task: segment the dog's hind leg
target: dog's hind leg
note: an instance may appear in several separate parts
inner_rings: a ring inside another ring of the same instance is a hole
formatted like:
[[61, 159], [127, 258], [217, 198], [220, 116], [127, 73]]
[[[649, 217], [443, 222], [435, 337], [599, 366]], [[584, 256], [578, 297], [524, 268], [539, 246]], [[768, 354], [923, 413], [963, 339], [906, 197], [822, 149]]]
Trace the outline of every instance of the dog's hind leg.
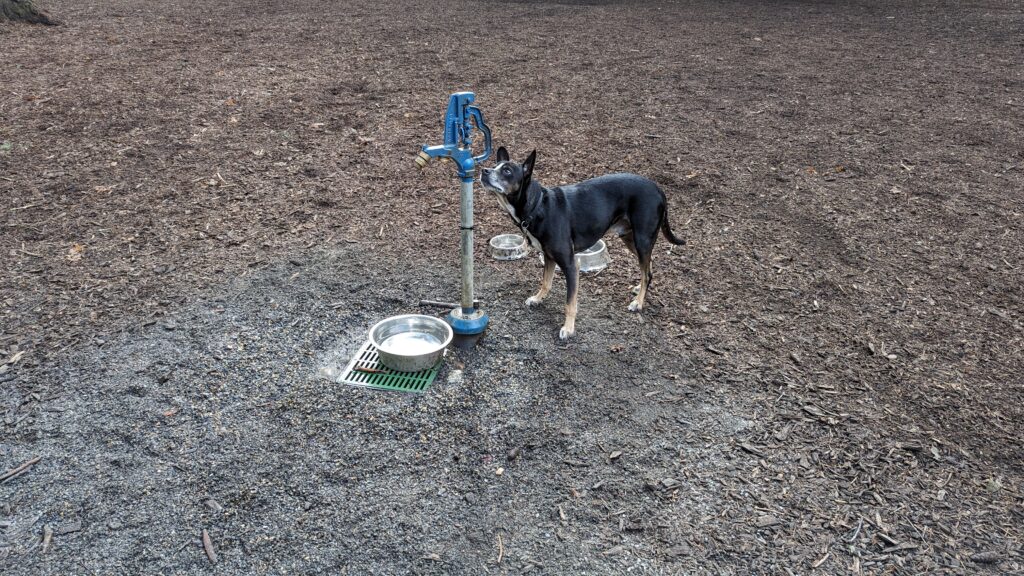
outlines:
[[639, 287], [635, 297], [628, 307], [629, 311], [640, 312], [643, 308], [645, 299], [648, 289], [653, 278], [652, 269], [652, 261], [653, 251], [657, 230], [656, 228], [650, 236], [645, 235], [635, 239], [634, 244], [639, 261], [641, 272], [641, 279]]
[[541, 303], [551, 290], [552, 286], [555, 269], [555, 263], [553, 259], [546, 257], [544, 259], [544, 269], [540, 288], [536, 294], [528, 298], [525, 302], [527, 306], [533, 306]]
[[653, 278], [652, 269], [652, 258], [649, 254], [642, 258], [640, 263], [641, 271], [641, 281], [635, 297], [628, 307], [629, 311], [640, 312], [643, 308], [645, 299], [648, 289]]
[[[640, 257], [634, 243], [634, 235], [632, 230], [627, 231], [619, 236], [622, 240], [629, 251], [640, 260]], [[634, 295], [638, 294], [641, 288], [641, 284], [639, 283], [631, 289]]]

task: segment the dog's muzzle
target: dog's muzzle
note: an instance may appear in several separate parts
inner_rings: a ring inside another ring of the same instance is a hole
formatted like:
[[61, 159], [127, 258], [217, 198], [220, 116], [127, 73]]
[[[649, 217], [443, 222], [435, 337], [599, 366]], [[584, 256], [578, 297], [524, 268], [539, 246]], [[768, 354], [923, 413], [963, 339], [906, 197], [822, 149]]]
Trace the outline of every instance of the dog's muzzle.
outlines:
[[492, 170], [482, 169], [481, 171], [480, 178], [481, 184], [487, 189], [496, 192], [503, 192], [500, 186], [495, 185], [491, 180]]

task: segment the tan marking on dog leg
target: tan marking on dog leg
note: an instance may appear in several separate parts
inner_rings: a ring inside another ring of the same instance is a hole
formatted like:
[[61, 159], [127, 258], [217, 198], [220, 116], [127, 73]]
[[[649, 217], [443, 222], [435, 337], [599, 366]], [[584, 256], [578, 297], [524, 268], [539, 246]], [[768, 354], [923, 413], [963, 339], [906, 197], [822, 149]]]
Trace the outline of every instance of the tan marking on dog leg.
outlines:
[[650, 256], [641, 265], [641, 282], [636, 296], [629, 306], [629, 310], [635, 312], [640, 312], [643, 308], [644, 303], [651, 275], [652, 262]]
[[545, 265], [542, 277], [541, 285], [537, 293], [526, 300], [526, 305], [529, 306], [540, 304], [549, 293], [552, 287], [555, 270], [555, 264], [553, 260], [545, 258]]
[[[634, 236], [632, 230], [631, 230], [619, 236], [629, 251], [640, 261], [639, 255], [635, 247], [634, 240]], [[640, 292], [641, 284], [639, 283], [632, 287], [632, 294], [636, 295]]]
[[[564, 340], [574, 335], [575, 331], [575, 323], [578, 307], [578, 282], [577, 282], [575, 291], [568, 295], [568, 301], [565, 310], [565, 321], [559, 333], [560, 339]], [[578, 281], [578, 271], [574, 270], [577, 279]]]
[[578, 299], [574, 297], [566, 306], [565, 311], [565, 321], [559, 333], [560, 338], [564, 340], [574, 335], [575, 331], [575, 323], [578, 306]]

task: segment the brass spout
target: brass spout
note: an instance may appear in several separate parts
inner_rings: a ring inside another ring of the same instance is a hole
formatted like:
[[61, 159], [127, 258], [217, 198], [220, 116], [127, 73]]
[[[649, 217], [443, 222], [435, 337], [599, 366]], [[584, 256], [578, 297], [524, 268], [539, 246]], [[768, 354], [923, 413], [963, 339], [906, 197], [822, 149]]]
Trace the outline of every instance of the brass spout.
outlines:
[[416, 164], [421, 170], [425, 168], [431, 157], [424, 152], [422, 150], [415, 159]]

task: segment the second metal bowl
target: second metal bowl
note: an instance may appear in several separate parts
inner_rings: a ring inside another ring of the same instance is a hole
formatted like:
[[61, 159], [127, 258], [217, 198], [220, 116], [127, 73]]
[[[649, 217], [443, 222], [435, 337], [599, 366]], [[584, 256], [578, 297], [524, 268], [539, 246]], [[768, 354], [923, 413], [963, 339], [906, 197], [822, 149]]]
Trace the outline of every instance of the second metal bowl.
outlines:
[[512, 260], [519, 259], [527, 255], [529, 248], [526, 240], [523, 236], [516, 234], [501, 234], [490, 239], [489, 246], [490, 253], [493, 258], [497, 260]]
[[611, 260], [604, 240], [599, 240], [594, 245], [576, 255], [578, 265], [580, 272], [586, 273], [599, 271], [607, 267]]
[[380, 361], [384, 366], [400, 372], [416, 372], [430, 368], [437, 364], [453, 337], [452, 328], [441, 319], [424, 315], [402, 315], [388, 318], [377, 323], [369, 330], [369, 339], [378, 350]]
[[[597, 272], [607, 267], [611, 261], [606, 244], [604, 240], [599, 240], [595, 244], [583, 251], [576, 253], [577, 267], [581, 273], [588, 273]], [[560, 267], [556, 265], [556, 270], [561, 271]], [[545, 257], [541, 254], [541, 261]]]

